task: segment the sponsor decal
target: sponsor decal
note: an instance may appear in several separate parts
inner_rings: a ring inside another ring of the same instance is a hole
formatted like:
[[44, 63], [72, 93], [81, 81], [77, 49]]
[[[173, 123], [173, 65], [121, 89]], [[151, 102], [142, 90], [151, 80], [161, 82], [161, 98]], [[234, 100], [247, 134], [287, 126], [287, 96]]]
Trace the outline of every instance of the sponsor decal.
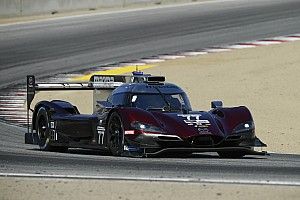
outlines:
[[134, 130], [127, 130], [126, 132], [125, 130], [125, 135], [131, 135], [135, 134]]
[[202, 134], [212, 134], [209, 130], [208, 128], [198, 128], [199, 133]]
[[100, 126], [97, 126], [97, 130], [101, 131], [105, 131], [105, 128]]
[[104, 142], [104, 138], [105, 128], [100, 126], [97, 126], [98, 140], [98, 144], [102, 145]]
[[50, 122], [50, 128], [53, 129], [55, 128], [55, 122]]
[[110, 82], [114, 82], [114, 77], [110, 76], [111, 77], [105, 76], [94, 76], [94, 82], [100, 82], [105, 83]]
[[206, 128], [210, 126], [211, 124], [209, 120], [204, 119], [200, 119], [201, 115], [202, 114], [180, 114], [177, 116], [185, 118], [184, 121], [187, 125], [192, 126], [194, 126], [196, 128]]
[[50, 121], [49, 125], [50, 129], [49, 132], [50, 140], [58, 141], [58, 134], [56, 130], [56, 122], [54, 121]]
[[123, 149], [124, 151], [135, 152], [140, 151], [140, 148], [133, 146], [124, 145]]

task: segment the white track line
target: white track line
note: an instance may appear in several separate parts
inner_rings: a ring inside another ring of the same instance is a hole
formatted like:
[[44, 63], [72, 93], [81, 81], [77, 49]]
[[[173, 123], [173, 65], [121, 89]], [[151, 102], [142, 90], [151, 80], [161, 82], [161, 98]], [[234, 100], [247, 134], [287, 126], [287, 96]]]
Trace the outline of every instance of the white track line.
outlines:
[[211, 183], [215, 183], [236, 184], [240, 184], [271, 185], [294, 186], [300, 186], [300, 182], [298, 181], [283, 181], [261, 180], [247, 180], [225, 179], [211, 179], [183, 178], [161, 178], [139, 177], [133, 177], [119, 176], [121, 177], [115, 176], [116, 177], [108, 176], [95, 176], [73, 175], [63, 175], [45, 174], [41, 174], [19, 173], [0, 173], [0, 176], [5, 177], [13, 177], [36, 178], [53, 178], [76, 179], [84, 179], [115, 180], [138, 181], [152, 181], [175, 182], [188, 182]]
[[158, 57], [159, 59], [168, 60], [172, 60], [181, 58], [185, 58], [187, 56], [179, 55], [159, 55]]
[[209, 48], [204, 50], [205, 52], [212, 53], [218, 53], [231, 51], [231, 49], [225, 48], [220, 48], [216, 47], [218, 48]]
[[69, 74], [60, 74], [56, 76], [58, 77], [75, 77], [83, 75], [79, 73], [71, 73]]
[[[26, 118], [27, 118], [27, 114], [21, 115], [12, 115], [0, 114], [1, 115], [5, 115], [7, 116], [2, 116], [7, 119], [18, 120], [22, 120]], [[29, 117], [31, 117], [30, 114]]]
[[283, 42], [277, 41], [266, 41], [260, 40], [262, 41], [254, 41], [249, 43], [252, 44], [259, 46], [264, 46], [276, 44], [280, 44]]
[[[10, 110], [0, 110], [0, 114], [8, 114], [9, 115], [14, 114], [18, 114], [19, 115], [24, 114], [25, 115], [26, 114], [27, 116], [27, 110], [23, 108], [23, 110], [16, 110], [18, 111]], [[29, 112], [30, 115], [33, 113]]]
[[208, 52], [202, 51], [189, 51], [187, 52], [182, 52], [181, 55], [188, 56], [195, 56], [204, 55], [208, 54]]
[[51, 77], [53, 78], [49, 78], [48, 81], [51, 82], [66, 82], [64, 81], [68, 78], [66, 77]]
[[0, 99], [0, 103], [1, 101], [4, 102], [9, 102], [7, 101], [14, 102], [21, 102], [25, 101], [25, 98], [20, 98], [22, 99], [18, 98], [20, 99]]
[[26, 97], [27, 93], [28, 92], [23, 92], [19, 93], [21, 92], [17, 92], [9, 91], [11, 92], [4, 94], [6, 95], [15, 96], [22, 97]]
[[24, 103], [0, 103], [0, 106], [3, 107], [24, 107]]
[[28, 116], [27, 115], [26, 113], [13, 113], [9, 114], [5, 113], [0, 113], [0, 117], [2, 118], [11, 119], [19, 118], [18, 119], [22, 118], [22, 119]]
[[289, 37], [293, 40], [290, 41], [299, 41], [300, 39], [300, 37], [295, 37], [291, 36]]
[[246, 45], [241, 44], [237, 44], [235, 45], [231, 45], [227, 46], [227, 48], [232, 49], [240, 49], [253, 48], [257, 46], [255, 45], [248, 45], [244, 44]]
[[19, 99], [22, 100], [20, 99], [25, 100], [25, 96], [21, 96], [11, 95], [0, 95], [0, 99], [4, 98], [5, 99]]
[[17, 93], [26, 94], [27, 90], [26, 88], [11, 88], [11, 91], [13, 91], [13, 93]]
[[143, 62], [123, 62], [119, 64], [120, 67], [127, 66], [143, 66], [147, 64]]
[[[25, 115], [23, 116], [27, 115], [27, 111], [26, 113], [25, 110], [0, 110], [0, 117], [9, 116], [17, 116], [19, 117]], [[31, 116], [31, 113], [30, 114]]]
[[284, 36], [280, 36], [282, 37], [277, 37], [271, 38], [274, 40], [286, 42], [296, 41], [299, 39], [297, 38], [290, 37]]
[[[23, 124], [27, 124], [27, 118], [23, 118], [25, 119], [6, 119], [6, 121], [13, 123]], [[29, 122], [30, 124], [32, 119], [30, 118], [29, 118]]]
[[139, 61], [144, 62], [148, 64], [155, 63], [163, 62], [166, 60], [162, 59], [157, 59], [159, 58], [155, 59], [149, 59], [151, 58], [148, 59], [147, 57], [146, 59], [142, 59]]
[[[10, 118], [5, 118], [5, 120], [18, 123], [23, 123], [27, 122], [27, 117], [25, 118], [14, 118], [16, 119]], [[31, 119], [30, 117], [29, 119]]]

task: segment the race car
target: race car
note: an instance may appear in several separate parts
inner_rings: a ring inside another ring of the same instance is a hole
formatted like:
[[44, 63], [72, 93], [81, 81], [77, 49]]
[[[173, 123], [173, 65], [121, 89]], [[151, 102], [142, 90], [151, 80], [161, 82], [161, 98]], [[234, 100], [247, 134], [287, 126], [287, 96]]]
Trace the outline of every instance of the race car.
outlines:
[[[25, 143], [32, 144], [38, 144], [41, 150], [50, 151], [64, 151], [70, 148], [78, 148], [99, 149], [110, 153], [115, 156], [140, 156], [144, 157], [165, 154], [179, 155], [200, 152], [217, 152], [221, 158], [241, 158], [246, 155], [266, 155], [265, 151], [255, 151], [253, 147], [267, 147], [255, 136], [255, 126], [250, 112], [246, 106], [230, 107], [223, 107], [222, 101], [211, 101], [211, 111], [193, 111], [187, 95], [181, 88], [174, 84], [165, 82], [165, 76], [154, 76], [140, 72], [135, 72], [130, 76], [93, 75], [88, 83], [35, 83], [35, 76], [27, 76], [27, 108], [28, 112], [32, 111], [31, 130], [28, 126], [28, 131], [25, 135]], [[104, 98], [94, 97], [95, 106], [93, 114], [80, 114], [76, 106], [68, 102], [60, 100], [44, 101], [38, 102], [32, 110], [30, 106], [36, 92], [45, 90], [92, 90], [98, 93], [108, 94]]]

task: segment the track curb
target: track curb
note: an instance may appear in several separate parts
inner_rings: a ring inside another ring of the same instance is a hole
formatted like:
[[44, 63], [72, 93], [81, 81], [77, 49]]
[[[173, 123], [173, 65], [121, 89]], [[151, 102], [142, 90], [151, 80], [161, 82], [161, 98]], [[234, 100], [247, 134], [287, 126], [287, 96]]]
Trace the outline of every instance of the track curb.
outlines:
[[[174, 60], [203, 55], [228, 52], [241, 49], [253, 48], [272, 45], [280, 44], [288, 42], [299, 41], [300, 39], [300, 33], [296, 34], [267, 38], [251, 41], [238, 42], [233, 44], [209, 47], [202, 49], [189, 50], [165, 54], [161, 54], [143, 58], [136, 60], [129, 60], [121, 62], [98, 66], [79, 71], [74, 71], [70, 73], [58, 74], [54, 76], [43, 79], [44, 82], [70, 82], [79, 81], [81, 82], [88, 81], [89, 77], [95, 74], [110, 74], [115, 75], [129, 73], [137, 67], [144, 69], [156, 66], [160, 63], [170, 60]], [[27, 118], [25, 106], [26, 100], [26, 85], [16, 85], [0, 91], [0, 120], [18, 126], [27, 126]]]

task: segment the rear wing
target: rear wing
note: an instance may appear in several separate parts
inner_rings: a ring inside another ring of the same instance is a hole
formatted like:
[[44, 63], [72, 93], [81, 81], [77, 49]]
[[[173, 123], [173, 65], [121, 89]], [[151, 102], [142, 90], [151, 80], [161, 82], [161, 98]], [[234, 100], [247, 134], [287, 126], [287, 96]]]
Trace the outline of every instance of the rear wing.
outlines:
[[60, 83], [49, 83], [43, 82], [37, 83], [34, 75], [28, 75], [27, 78], [27, 110], [30, 110], [30, 106], [36, 94], [36, 92], [41, 91], [49, 91], [70, 90], [112, 90], [125, 83], [126, 83], [126, 79], [125, 76], [121, 76], [97, 75], [92, 76], [89, 82], [85, 82], [81, 83], [72, 82], [66, 83], [68, 82]]
[[165, 77], [161, 76], [152, 76], [149, 74], [144, 74], [141, 72], [133, 72], [133, 75], [93, 75], [88, 82], [78, 83], [74, 82], [56, 83], [36, 82], [35, 75], [28, 75], [27, 78], [27, 122], [29, 127], [29, 113], [31, 104], [35, 96], [37, 91], [48, 91], [71, 90], [94, 90], [94, 108], [96, 100], [95, 102], [96, 96], [100, 93], [98, 92], [105, 89], [108, 94], [116, 88], [120, 86], [125, 83], [145, 83], [143, 82], [152, 83], [159, 83], [165, 81]]
[[56, 83], [47, 83], [43, 82], [37, 83], [34, 75], [27, 75], [27, 110], [30, 110], [30, 106], [34, 98], [37, 91], [46, 91], [69, 90], [113, 90], [118, 87], [125, 83], [144, 83], [142, 82], [153, 83], [164, 82], [166, 77], [160, 76], [152, 76], [149, 74], [141, 74], [143, 73], [136, 74], [132, 73], [135, 75], [95, 75], [91, 76], [89, 82], [78, 83], [74, 82]]

